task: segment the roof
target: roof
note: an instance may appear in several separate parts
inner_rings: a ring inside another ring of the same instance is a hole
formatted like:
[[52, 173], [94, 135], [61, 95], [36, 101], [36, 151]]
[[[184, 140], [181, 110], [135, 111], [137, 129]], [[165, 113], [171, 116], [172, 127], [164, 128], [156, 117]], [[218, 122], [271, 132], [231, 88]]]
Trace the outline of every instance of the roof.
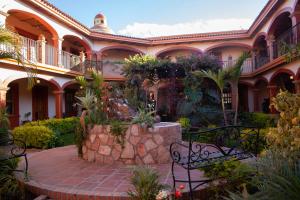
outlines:
[[[94, 39], [98, 39], [124, 42], [148, 45], [160, 44], [175, 43], [189, 42], [202, 41], [217, 40], [236, 39], [247, 38], [251, 37], [264, 21], [266, 17], [277, 4], [277, 6], [285, 1], [279, 0], [269, 0], [257, 17], [251, 26], [248, 30], [238, 30], [217, 32], [203, 33], [187, 34], [155, 37], [140, 38], [128, 36], [120, 35], [105, 33], [99, 33], [92, 30], [87, 27], [49, 2], [46, 0], [22, 0], [23, 2], [32, 4], [37, 5], [41, 7], [44, 6], [45, 11], [46, 11], [53, 15], [51, 12], [56, 12], [57, 16], [62, 16], [68, 19], [69, 22], [72, 22], [79, 31], [83, 32], [89, 36]], [[95, 16], [104, 17], [104, 16], [101, 12]]]

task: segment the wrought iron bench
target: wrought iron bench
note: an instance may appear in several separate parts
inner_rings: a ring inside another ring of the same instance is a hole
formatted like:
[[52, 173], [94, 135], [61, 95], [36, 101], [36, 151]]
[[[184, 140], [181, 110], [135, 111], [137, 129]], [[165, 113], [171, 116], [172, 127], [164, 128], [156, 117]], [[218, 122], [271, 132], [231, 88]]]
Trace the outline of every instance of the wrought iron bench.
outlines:
[[26, 151], [26, 144], [24, 141], [8, 138], [1, 138], [0, 141], [0, 162], [4, 162], [5, 161], [14, 159], [24, 157], [25, 165], [24, 169], [16, 169], [12, 171], [20, 172], [23, 172], [24, 174], [25, 179], [27, 179], [28, 169], [28, 161]]
[[[183, 131], [183, 135], [187, 137], [187, 141], [185, 142], [180, 141], [172, 143], [170, 146], [170, 152], [172, 160], [172, 166], [173, 186], [175, 190], [176, 183], [187, 183], [189, 186], [189, 199], [194, 200], [193, 191], [194, 191], [201, 186], [215, 180], [206, 178], [199, 180], [192, 179], [191, 171], [194, 170], [204, 169], [212, 166], [218, 163], [234, 158], [237, 160], [243, 160], [257, 157], [258, 152], [259, 138], [259, 129], [253, 127], [231, 126], [225, 126], [225, 127], [203, 130], [196, 128], [192, 128], [186, 131]], [[187, 177], [183, 179], [176, 176], [175, 165], [179, 166], [187, 170]]]

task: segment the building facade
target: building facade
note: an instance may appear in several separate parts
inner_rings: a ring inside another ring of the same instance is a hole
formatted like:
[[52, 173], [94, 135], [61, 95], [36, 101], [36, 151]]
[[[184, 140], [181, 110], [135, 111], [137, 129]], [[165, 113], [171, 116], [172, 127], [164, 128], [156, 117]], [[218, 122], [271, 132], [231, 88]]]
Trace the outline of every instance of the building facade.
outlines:
[[[188, 56], [194, 54], [203, 54], [208, 53], [217, 56], [223, 67], [231, 65], [245, 51], [251, 51], [253, 56], [244, 62], [242, 75], [239, 86], [240, 104], [240, 110], [251, 112], [263, 112], [265, 101], [275, 96], [279, 89], [286, 89], [295, 93], [300, 93], [300, 80], [299, 59], [286, 64], [282, 49], [282, 41], [290, 45], [300, 44], [300, 0], [269, 0], [248, 30], [231, 31], [144, 38], [137, 38], [111, 34], [106, 18], [103, 14], [96, 15], [93, 27], [89, 28], [83, 25], [45, 0], [6, 0], [0, 2], [0, 24], [13, 29], [22, 36], [22, 55], [27, 64], [25, 68], [34, 67], [37, 72], [38, 83], [30, 92], [27, 88], [27, 81], [28, 71], [21, 67], [13, 60], [0, 60], [0, 98], [6, 102], [12, 127], [17, 126], [24, 121], [76, 115], [76, 109], [73, 104], [75, 92], [79, 89], [74, 81], [75, 77], [83, 74], [92, 68], [101, 69], [106, 81], [123, 81], [124, 77], [120, 74], [122, 66], [114, 61], [121, 61], [131, 55], [140, 54], [151, 55], [160, 58], [166, 58], [174, 59], [178, 56]], [[231, 105], [235, 105], [235, 91], [230, 90], [229, 98]], [[1, 44], [0, 51], [7, 51], [9, 47]]]

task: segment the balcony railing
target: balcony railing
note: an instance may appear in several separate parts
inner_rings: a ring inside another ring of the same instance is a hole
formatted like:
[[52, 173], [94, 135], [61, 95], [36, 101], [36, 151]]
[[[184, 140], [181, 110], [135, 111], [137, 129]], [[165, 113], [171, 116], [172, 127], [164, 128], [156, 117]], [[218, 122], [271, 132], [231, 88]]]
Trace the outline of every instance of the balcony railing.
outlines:
[[276, 58], [281, 56], [287, 53], [287, 49], [295, 47], [298, 44], [300, 43], [300, 23], [297, 24], [286, 31], [277, 38], [273, 44], [273, 57]]
[[[21, 58], [25, 63], [38, 64], [45, 64], [71, 70], [78, 71], [82, 72], [81, 68], [77, 66], [80, 65], [81, 61], [80, 57], [76, 55], [64, 51], [60, 51], [56, 48], [42, 41], [36, 41], [25, 37], [21, 37], [21, 46], [20, 48]], [[7, 52], [15, 52], [15, 50], [13, 46], [8, 44], [1, 44], [0, 47], [0, 51]]]
[[[250, 58], [246, 60], [245, 60], [242, 66], [242, 73], [245, 74], [253, 72], [254, 68], [254, 66], [251, 58]], [[222, 68], [225, 68], [234, 66], [236, 64], [237, 60], [230, 60], [228, 61], [220, 61]]]

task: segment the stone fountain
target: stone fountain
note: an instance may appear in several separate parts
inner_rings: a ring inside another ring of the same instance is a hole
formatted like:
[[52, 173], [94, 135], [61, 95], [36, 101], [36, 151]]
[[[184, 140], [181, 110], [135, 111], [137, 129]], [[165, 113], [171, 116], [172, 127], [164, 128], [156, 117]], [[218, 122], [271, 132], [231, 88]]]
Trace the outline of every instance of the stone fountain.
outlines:
[[111, 134], [110, 127], [109, 125], [95, 125], [89, 132], [88, 136], [84, 142], [82, 147], [83, 155], [83, 159], [87, 160], [91, 162], [96, 162], [102, 164], [119, 164], [138, 165], [161, 164], [169, 163], [171, 160], [169, 151], [169, 147], [172, 142], [179, 140], [181, 141], [181, 127], [179, 123], [163, 122], [154, 125], [154, 127], [145, 129], [138, 125], [130, 125], [126, 131], [124, 144], [123, 146], [117, 142], [117, 138]]

